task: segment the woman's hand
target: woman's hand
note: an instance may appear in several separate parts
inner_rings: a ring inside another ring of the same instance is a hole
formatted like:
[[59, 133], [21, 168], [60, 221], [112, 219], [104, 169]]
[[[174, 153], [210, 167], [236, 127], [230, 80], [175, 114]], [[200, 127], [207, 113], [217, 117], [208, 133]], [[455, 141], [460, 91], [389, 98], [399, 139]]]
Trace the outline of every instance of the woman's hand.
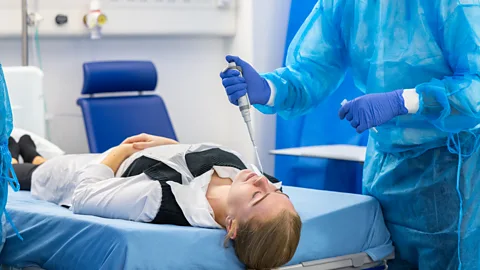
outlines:
[[103, 164], [111, 168], [114, 173], [115, 174], [122, 163], [128, 158], [132, 155], [140, 150], [133, 147], [133, 144], [132, 144], [123, 143], [118, 146], [112, 149], [102, 162], [102, 164]]
[[129, 157], [140, 150], [133, 147], [135, 146], [131, 143], [123, 143], [113, 149], [114, 154], [125, 159]]
[[148, 148], [157, 146], [174, 144], [178, 144], [178, 142], [174, 140], [167, 138], [143, 133], [138, 135], [130, 137], [123, 141], [121, 145], [127, 144], [132, 144], [134, 149], [138, 150], [142, 150]]

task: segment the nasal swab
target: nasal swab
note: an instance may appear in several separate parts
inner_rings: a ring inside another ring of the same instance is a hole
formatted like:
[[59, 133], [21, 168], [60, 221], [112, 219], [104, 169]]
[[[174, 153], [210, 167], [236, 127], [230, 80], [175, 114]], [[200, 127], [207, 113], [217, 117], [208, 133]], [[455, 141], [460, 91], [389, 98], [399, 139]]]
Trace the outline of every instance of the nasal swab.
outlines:
[[254, 164], [251, 164], [252, 170], [253, 168], [254, 173], [260, 176], [264, 174], [261, 172], [260, 171]]
[[[248, 94], [245, 94], [245, 95], [239, 98], [238, 101], [239, 108], [242, 116], [247, 128], [251, 142], [255, 151], [256, 158], [261, 170], [263, 171], [263, 168], [258, 151], [258, 149], [254, 139], [251, 119], [250, 112], [250, 102], [248, 96]], [[234, 69], [240, 72], [240, 76], [244, 76], [242, 74], [242, 70], [240, 66], [237, 66], [235, 62], [230, 62], [227, 67], [224, 71], [224, 72], [230, 69]]]

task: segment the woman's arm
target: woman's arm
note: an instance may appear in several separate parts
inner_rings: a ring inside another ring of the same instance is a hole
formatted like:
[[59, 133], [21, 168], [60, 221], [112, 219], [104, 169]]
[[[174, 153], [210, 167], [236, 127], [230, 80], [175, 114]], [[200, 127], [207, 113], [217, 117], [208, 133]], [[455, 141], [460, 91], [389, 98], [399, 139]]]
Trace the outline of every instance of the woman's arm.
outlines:
[[[114, 172], [109, 165], [103, 164], [92, 164], [77, 172], [76, 175], [76, 180], [78, 184], [74, 191], [72, 199], [72, 211], [76, 214], [92, 215], [102, 217], [137, 221], [144, 222], [150, 222], [155, 217], [161, 202], [161, 187], [157, 181], [153, 181], [143, 174], [125, 178], [115, 178]], [[110, 162], [106, 159], [106, 163]], [[113, 163], [117, 162], [113, 159]]]
[[108, 166], [113, 172], [115, 174], [120, 166], [123, 162], [124, 161], [133, 154], [138, 151], [138, 149], [134, 149], [133, 144], [129, 144], [123, 143], [113, 149], [101, 163], [102, 164]]
[[276, 113], [283, 118], [288, 119], [308, 113], [328, 96], [335, 91], [343, 80], [346, 72], [347, 62], [346, 57], [347, 53], [341, 36], [339, 16], [335, 16], [338, 9], [331, 5], [331, 1], [320, 0], [316, 5], [295, 36], [288, 49], [285, 67], [263, 75], [270, 85], [273, 104], [265, 105], [253, 105], [263, 113]]
[[179, 143], [171, 139], [145, 134], [141, 134], [127, 139], [118, 146], [111, 150], [105, 159], [99, 164], [92, 164], [77, 172], [75, 178], [78, 184], [74, 192], [72, 200], [72, 211], [77, 214], [94, 215], [109, 218], [113, 218], [146, 222], [150, 222], [155, 217], [161, 202], [161, 187], [157, 181], [153, 181], [144, 174], [123, 178], [115, 178], [115, 175], [121, 164], [130, 156], [141, 149], [155, 146]]
[[174, 140], [168, 138], [146, 134], [141, 134], [134, 136], [130, 137], [125, 140], [118, 146], [113, 149], [101, 163], [111, 168], [115, 175], [122, 162], [136, 152], [147, 148], [164, 145], [178, 144], [178, 142]]
[[[443, 36], [442, 48], [443, 54], [453, 73], [451, 76], [445, 76], [416, 86], [415, 91], [418, 95], [410, 93], [410, 98], [405, 98], [407, 109], [411, 112], [421, 116], [420, 120], [427, 120], [442, 131], [455, 133], [473, 128], [480, 124], [480, 38], [480, 29], [478, 21], [478, 14], [480, 14], [480, 4], [471, 4], [465, 5], [458, 3], [453, 12], [447, 17], [439, 30]], [[410, 110], [407, 102], [409, 101], [414, 110]], [[413, 90], [405, 90], [406, 94]]]
[[171, 139], [164, 137], [147, 134], [143, 133], [138, 135], [127, 138], [122, 144], [132, 144], [135, 149], [141, 150], [152, 147], [164, 145], [178, 144], [178, 142], [172, 139]]

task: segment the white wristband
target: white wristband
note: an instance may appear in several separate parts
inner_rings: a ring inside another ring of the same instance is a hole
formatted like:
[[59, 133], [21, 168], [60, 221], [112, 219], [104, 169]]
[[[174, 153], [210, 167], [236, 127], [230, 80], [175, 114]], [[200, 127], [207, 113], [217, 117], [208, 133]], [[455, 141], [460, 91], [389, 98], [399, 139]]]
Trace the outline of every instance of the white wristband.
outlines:
[[271, 92], [270, 95], [268, 102], [264, 105], [271, 107], [275, 106], [274, 105], [275, 98], [276, 94], [276, 89], [274, 85], [271, 81], [267, 79], [267, 83], [269, 84]]
[[405, 89], [403, 92], [402, 96], [403, 96], [405, 104], [404, 105], [406, 109], [407, 109], [409, 114], [414, 114], [418, 112], [419, 108], [419, 96], [415, 89]]

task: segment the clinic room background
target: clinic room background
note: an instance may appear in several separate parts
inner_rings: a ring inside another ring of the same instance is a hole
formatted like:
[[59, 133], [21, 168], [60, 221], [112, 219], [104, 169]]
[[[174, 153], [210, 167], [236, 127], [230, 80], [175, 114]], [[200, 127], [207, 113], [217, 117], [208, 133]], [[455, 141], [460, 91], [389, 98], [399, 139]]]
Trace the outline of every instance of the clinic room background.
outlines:
[[[282, 64], [284, 51], [290, 4], [290, 0], [267, 0], [217, 1], [227, 6], [238, 4], [238, 12], [213, 11], [206, 8], [210, 1], [189, 1], [188, 5], [180, 1], [169, 1], [163, 4], [152, 1], [121, 1], [109, 0], [101, 1], [102, 9], [108, 19], [102, 30], [100, 39], [92, 39], [88, 30], [83, 24], [82, 17], [89, 12], [89, 1], [29, 0], [29, 11], [38, 22], [29, 30], [29, 64], [41, 67], [44, 73], [43, 90], [45, 104], [46, 134], [51, 141], [68, 153], [88, 153], [88, 146], [80, 107], [75, 104], [80, 95], [83, 82], [82, 64], [86, 62], [108, 60], [150, 60], [155, 64], [158, 74], [157, 93], [164, 98], [178, 138], [181, 142], [192, 143], [209, 141], [221, 144], [238, 151], [249, 160], [255, 160], [248, 134], [236, 107], [230, 104], [218, 79], [218, 74], [225, 66], [224, 56], [228, 53], [239, 54], [251, 62], [261, 71], [271, 70]], [[0, 56], [3, 66], [20, 66], [22, 62], [20, 0], [0, 1]], [[255, 132], [266, 172], [273, 172], [273, 157], [267, 152], [274, 148], [275, 116], [265, 116], [255, 112], [254, 120]], [[67, 15], [68, 23], [59, 26], [55, 21], [56, 15]], [[12, 101], [14, 115], [19, 110]]]
[[0, 266], [4, 269], [121, 269], [368, 269], [379, 266], [385, 269], [480, 269], [480, 226], [478, 162], [480, 158], [480, 0], [342, 1], [297, 0], [0, 0], [0, 195]]

